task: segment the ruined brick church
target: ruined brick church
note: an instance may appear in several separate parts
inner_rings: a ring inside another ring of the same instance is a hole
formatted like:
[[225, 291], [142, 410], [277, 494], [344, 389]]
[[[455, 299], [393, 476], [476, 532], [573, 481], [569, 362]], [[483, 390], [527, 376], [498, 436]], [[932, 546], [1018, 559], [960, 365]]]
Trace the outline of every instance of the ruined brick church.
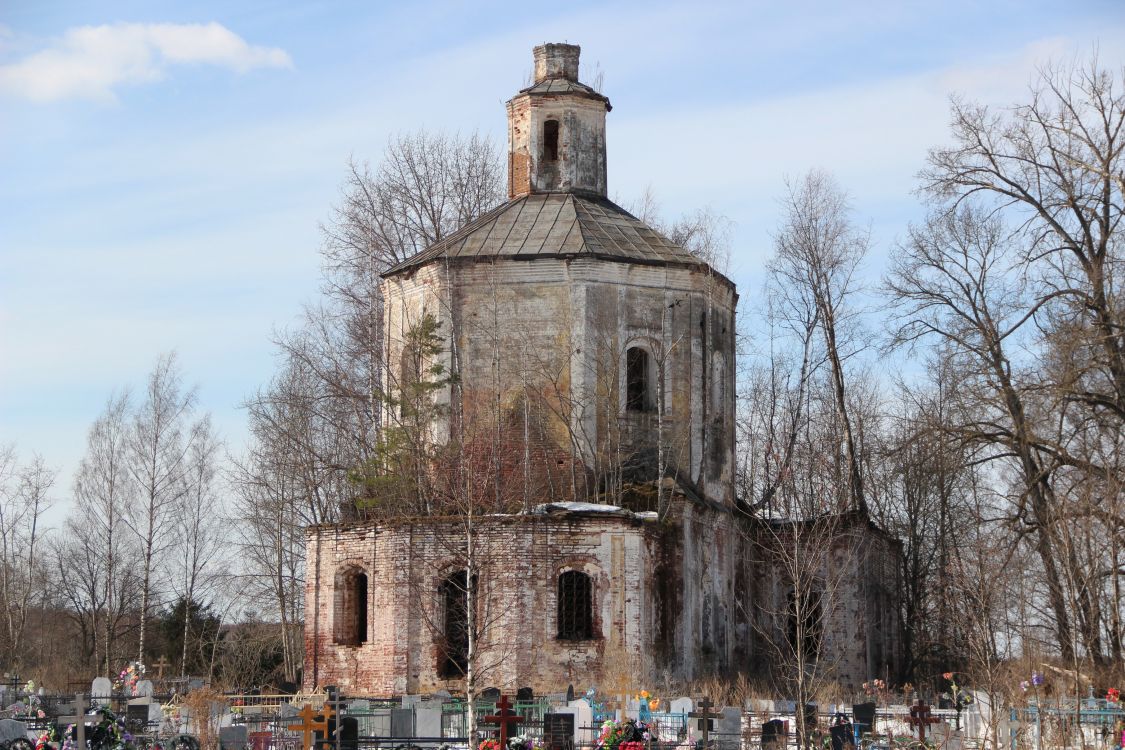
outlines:
[[[579, 46], [547, 43], [534, 49], [534, 82], [508, 101], [508, 201], [383, 275], [386, 383], [405, 382], [436, 365], [458, 376], [436, 389], [427, 435], [439, 443], [483, 423], [508, 447], [503, 473], [521, 479], [522, 495], [508, 512], [480, 515], [467, 542], [464, 519], [433, 516], [359, 518], [308, 529], [304, 686], [336, 685], [353, 694], [390, 695], [464, 689], [464, 673], [472, 661], [477, 687], [530, 687], [538, 693], [621, 685], [622, 690], [738, 673], [765, 678], [795, 632], [803, 632], [814, 658], [843, 686], [896, 675], [901, 657], [896, 587], [901, 547], [859, 512], [842, 515], [833, 538], [819, 553], [812, 579], [825, 584], [804, 598], [803, 631], [793, 619], [794, 575], [776, 551], [801, 525], [755, 518], [735, 497], [735, 286], [729, 279], [607, 199], [607, 97], [579, 81]], [[420, 366], [409, 353], [410, 333], [428, 316], [445, 342]], [[467, 635], [469, 618], [477, 625], [471, 659]], [[399, 415], [387, 404], [385, 422]]]

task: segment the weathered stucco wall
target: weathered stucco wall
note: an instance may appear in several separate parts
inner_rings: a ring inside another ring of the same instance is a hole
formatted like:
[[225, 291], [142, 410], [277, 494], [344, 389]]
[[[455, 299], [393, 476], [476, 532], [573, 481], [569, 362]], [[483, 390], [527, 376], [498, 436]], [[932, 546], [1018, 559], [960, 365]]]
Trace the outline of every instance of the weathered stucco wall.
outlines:
[[[412, 274], [392, 276], [385, 284], [388, 363], [399, 363], [407, 331], [428, 311], [441, 321], [440, 333], [447, 339], [442, 361], [458, 374], [459, 384], [435, 395], [438, 403], [455, 404], [466, 425], [495, 425], [498, 419], [521, 419], [522, 399], [532, 399], [539, 424], [561, 450], [575, 451], [592, 470], [603, 470], [619, 457], [648, 452], [655, 473], [657, 447], [663, 446], [665, 464], [709, 499], [728, 505], [733, 502], [734, 434], [734, 291], [724, 279], [696, 269], [628, 264], [600, 259], [553, 259], [429, 265]], [[663, 413], [626, 410], [626, 351], [633, 346], [644, 348], [654, 360], [654, 388]], [[441, 422], [434, 431], [448, 440], [448, 421]], [[394, 383], [398, 375], [392, 371], [386, 381]]]

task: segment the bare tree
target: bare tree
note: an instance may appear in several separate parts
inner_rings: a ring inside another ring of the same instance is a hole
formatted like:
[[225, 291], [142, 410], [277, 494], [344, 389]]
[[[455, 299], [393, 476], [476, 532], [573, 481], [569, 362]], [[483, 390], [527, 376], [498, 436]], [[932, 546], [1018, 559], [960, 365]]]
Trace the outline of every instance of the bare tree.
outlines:
[[51, 506], [50, 492], [57, 475], [47, 467], [40, 456], [34, 456], [25, 464], [19, 465], [13, 447], [0, 448], [0, 601], [4, 608], [4, 622], [3, 657], [6, 663], [19, 666], [24, 659], [24, 636], [28, 621], [29, 610], [37, 601], [40, 588], [38, 576], [43, 570], [37, 557], [44, 540], [43, 515]]
[[147, 623], [162, 554], [170, 542], [167, 534], [172, 512], [187, 491], [188, 457], [191, 445], [189, 423], [195, 404], [195, 390], [183, 390], [175, 353], [160, 355], [145, 385], [143, 400], [134, 412], [127, 442], [129, 472], [135, 485], [135, 492], [126, 521], [139, 539], [141, 560], [141, 605], [139, 628], [138, 661], [145, 662]]
[[221, 511], [217, 483], [221, 445], [211, 426], [208, 415], [193, 426], [185, 468], [185, 489], [176, 508], [173, 531], [177, 544], [178, 559], [174, 561], [176, 572], [171, 586], [184, 603], [183, 644], [180, 660], [181, 677], [186, 675], [192, 621], [191, 609], [198, 598], [213, 593], [218, 576], [224, 565], [230, 562], [224, 553], [229, 538]]
[[114, 660], [122, 656], [118, 640], [127, 624], [127, 615], [133, 609], [135, 545], [124, 520], [135, 489], [129, 469], [129, 398], [126, 392], [109, 399], [103, 412], [89, 429], [86, 452], [77, 471], [74, 487], [75, 509], [67, 523], [66, 536], [70, 541], [59, 548], [57, 558], [60, 581], [74, 614], [88, 641], [94, 665], [108, 674], [114, 674]]
[[790, 184], [783, 204], [784, 216], [782, 226], [775, 237], [776, 251], [770, 266], [771, 274], [790, 297], [790, 306], [803, 310], [804, 320], [813, 319], [822, 336], [824, 357], [829, 365], [831, 388], [842, 438], [849, 508], [866, 509], [861, 457], [851, 415], [845, 363], [861, 347], [853, 329], [857, 313], [853, 299], [857, 291], [856, 272], [868, 249], [869, 235], [853, 226], [846, 193], [825, 173], [812, 171], [796, 184]]

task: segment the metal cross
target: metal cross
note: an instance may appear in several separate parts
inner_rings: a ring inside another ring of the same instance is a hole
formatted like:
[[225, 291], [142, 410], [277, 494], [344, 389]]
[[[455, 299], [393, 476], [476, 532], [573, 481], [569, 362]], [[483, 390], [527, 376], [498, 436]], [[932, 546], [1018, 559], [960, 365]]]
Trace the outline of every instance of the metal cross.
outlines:
[[507, 750], [508, 730], [508, 725], [516, 726], [522, 722], [522, 717], [512, 711], [512, 707], [508, 700], [507, 696], [502, 695], [496, 705], [497, 714], [482, 718], [486, 723], [499, 725], [499, 738], [500, 750]]
[[711, 720], [722, 717], [722, 715], [708, 711], [715, 705], [707, 697], [703, 697], [698, 704], [702, 711], [693, 711], [688, 714], [689, 718], [694, 718], [699, 720], [697, 727], [702, 731], [702, 748], [705, 750], [710, 747], [709, 742], [709, 736]]
[[916, 728], [918, 732], [919, 742], [924, 744], [925, 738], [926, 727], [941, 722], [938, 717], [931, 716], [931, 706], [922, 702], [920, 698], [917, 703], [910, 707], [910, 716], [907, 722], [909, 725]]
[[[325, 706], [319, 714], [309, 704], [305, 704], [297, 715], [302, 718], [302, 723], [295, 728], [302, 734], [302, 750], [312, 750], [313, 746], [312, 737], [317, 731], [327, 734], [328, 720], [335, 714], [331, 706]], [[319, 720], [315, 720], [318, 715], [322, 716]]]

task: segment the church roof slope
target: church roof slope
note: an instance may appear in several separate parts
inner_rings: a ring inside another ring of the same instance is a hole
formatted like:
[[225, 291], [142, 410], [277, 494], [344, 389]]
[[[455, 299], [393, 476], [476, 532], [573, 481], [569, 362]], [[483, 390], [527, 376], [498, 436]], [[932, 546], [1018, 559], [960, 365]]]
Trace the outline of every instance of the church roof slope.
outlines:
[[575, 193], [533, 193], [512, 199], [424, 250], [389, 269], [384, 275], [388, 276], [416, 268], [441, 258], [465, 260], [518, 259], [526, 260], [555, 257], [589, 257], [642, 264], [699, 267], [706, 263], [607, 199]]

